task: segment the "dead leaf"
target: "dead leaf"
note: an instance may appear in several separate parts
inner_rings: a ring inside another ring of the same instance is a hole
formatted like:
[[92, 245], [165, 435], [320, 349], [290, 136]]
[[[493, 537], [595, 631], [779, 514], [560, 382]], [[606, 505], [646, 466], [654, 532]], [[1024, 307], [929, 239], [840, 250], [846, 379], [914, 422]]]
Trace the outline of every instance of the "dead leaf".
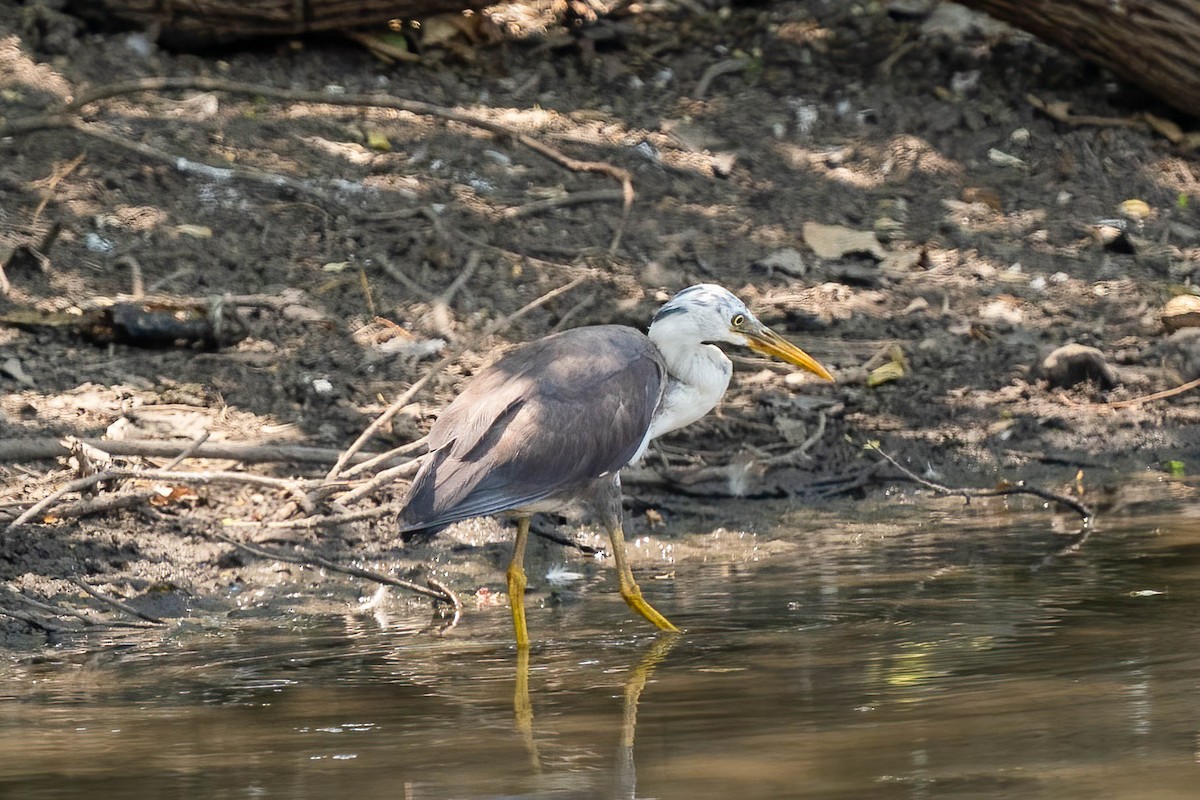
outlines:
[[208, 239], [213, 237], [213, 232], [211, 228], [203, 225], [189, 224], [180, 224], [175, 227], [175, 232], [181, 235], [199, 239]]
[[867, 386], [873, 388], [885, 383], [896, 380], [904, 376], [905, 372], [903, 367], [898, 361], [891, 361], [873, 370], [868, 374], [867, 381]]
[[392, 148], [390, 141], [385, 133], [377, 129], [368, 129], [366, 132], [366, 141], [369, 148], [379, 152], [390, 152]]
[[836, 259], [852, 253], [866, 253], [881, 261], [887, 256], [887, 252], [880, 243], [875, 233], [871, 231], [857, 231], [840, 225], [827, 225], [810, 221], [804, 223], [803, 230], [804, 243], [821, 259]]

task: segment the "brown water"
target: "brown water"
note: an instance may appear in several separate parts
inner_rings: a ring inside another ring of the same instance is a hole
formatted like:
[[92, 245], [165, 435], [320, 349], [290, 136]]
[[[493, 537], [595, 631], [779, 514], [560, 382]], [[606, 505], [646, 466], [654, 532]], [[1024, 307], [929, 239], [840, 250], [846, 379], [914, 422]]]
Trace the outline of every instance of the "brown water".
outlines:
[[[416, 632], [428, 619], [354, 614], [297, 621], [199, 620], [151, 641], [77, 641], [43, 657], [11, 656], [0, 667], [0, 798], [487, 798], [496, 797], [791, 798], [1196, 798], [1200, 787], [1200, 507], [1139, 519], [1110, 519], [1075, 553], [1059, 553], [1070, 539], [1050, 531], [1046, 518], [924, 522], [883, 535], [816, 529], [797, 534], [804, 545], [758, 559], [682, 564], [670, 580], [643, 579], [649, 595], [688, 631], [680, 637], [655, 637], [630, 620], [606, 572], [584, 565], [590, 576], [558, 604], [531, 610], [532, 651], [527, 673], [513, 650], [505, 609], [474, 611], [446, 639]], [[527, 675], [532, 717], [522, 712], [521, 676]]]

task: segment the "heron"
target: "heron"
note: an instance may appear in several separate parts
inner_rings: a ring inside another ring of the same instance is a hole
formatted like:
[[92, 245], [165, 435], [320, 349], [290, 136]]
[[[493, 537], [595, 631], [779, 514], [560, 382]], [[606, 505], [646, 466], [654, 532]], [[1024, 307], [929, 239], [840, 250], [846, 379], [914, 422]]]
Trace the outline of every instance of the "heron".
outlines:
[[527, 582], [523, 562], [532, 514], [560, 509], [576, 500], [590, 504], [601, 520], [611, 542], [620, 594], [628, 606], [661, 631], [679, 630], [646, 600], [632, 574], [624, 538], [620, 472], [641, 458], [653, 439], [697, 421], [715, 407], [729, 386], [733, 364], [717, 343], [736, 345], [783, 360], [832, 382], [833, 376], [813, 358], [759, 321], [739, 298], [718, 284], [698, 284], [678, 292], [659, 308], [646, 333], [631, 327], [611, 324], [580, 327], [552, 334], [519, 346], [475, 375], [432, 425], [427, 440], [429, 449], [414, 478], [398, 518], [400, 532], [409, 536], [435, 533], [456, 522], [471, 518], [506, 513], [516, 517], [516, 537], [505, 577], [517, 648], [529, 648], [524, 599]]

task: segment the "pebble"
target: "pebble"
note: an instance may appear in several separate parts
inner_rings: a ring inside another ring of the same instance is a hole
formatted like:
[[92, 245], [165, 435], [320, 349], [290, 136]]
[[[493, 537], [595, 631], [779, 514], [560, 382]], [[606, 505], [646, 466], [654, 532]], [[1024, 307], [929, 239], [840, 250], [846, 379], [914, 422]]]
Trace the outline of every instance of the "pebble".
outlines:
[[86, 233], [84, 241], [85, 246], [90, 252], [104, 254], [111, 253], [115, 247], [113, 242], [93, 232]]
[[1171, 298], [1164, 306], [1160, 315], [1161, 320], [1165, 328], [1169, 331], [1175, 331], [1185, 328], [1195, 328], [1200, 327], [1200, 296], [1185, 294]]
[[1068, 343], [1054, 350], [1036, 366], [1034, 372], [1036, 376], [1045, 380], [1053, 387], [1067, 388], [1089, 380], [1095, 381], [1103, 389], [1110, 389], [1121, 383], [1118, 373], [1108, 362], [1104, 354], [1096, 348], [1074, 343]]

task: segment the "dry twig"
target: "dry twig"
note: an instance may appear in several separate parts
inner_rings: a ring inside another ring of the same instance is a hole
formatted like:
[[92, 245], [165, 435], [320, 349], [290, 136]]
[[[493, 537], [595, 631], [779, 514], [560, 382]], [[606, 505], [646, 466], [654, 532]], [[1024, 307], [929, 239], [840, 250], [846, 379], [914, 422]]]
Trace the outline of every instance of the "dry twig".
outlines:
[[1165, 399], [1185, 393], [1200, 386], [1200, 377], [1174, 388], [1138, 397], [1093, 405], [1109, 408], [1127, 408], [1158, 400]]
[[[301, 446], [248, 444], [235, 442], [203, 443], [188, 455], [189, 458], [238, 461], [244, 463], [280, 463], [329, 464], [335, 462], [342, 451], [337, 449]], [[109, 440], [93, 438], [78, 438], [81, 442], [115, 456], [160, 457], [176, 457], [180, 452], [180, 442], [145, 440]], [[69, 448], [63, 445], [60, 438], [13, 439], [0, 442], [0, 462], [24, 462], [69, 455]], [[371, 460], [375, 466], [402, 455], [402, 447], [384, 454], [359, 453], [350, 459], [351, 464]]]
[[438, 601], [461, 607], [461, 603], [453, 594], [400, 579], [394, 578], [375, 572], [357, 567], [342, 565], [319, 556], [311, 555], [295, 555], [271, 551], [233, 539], [217, 532], [213, 532], [208, 535], [260, 557], [298, 564], [318, 567], [387, 585], [395, 586], [419, 594], [426, 596]]
[[116, 609], [156, 625], [164, 625], [164, 621], [137, 609], [124, 602], [100, 592], [78, 577], [72, 576], [67, 578], [68, 581], [99, 601]]
[[969, 501], [973, 498], [1006, 496], [1020, 494], [1032, 495], [1048, 501], [1054, 502], [1073, 510], [1082, 517], [1084, 528], [1090, 527], [1095, 520], [1095, 511], [1081, 502], [1069, 496], [1036, 487], [1027, 486], [1022, 482], [1004, 485], [991, 489], [963, 488], [948, 487], [921, 477], [900, 463], [875, 443], [867, 444], [867, 449], [877, 454], [902, 473], [904, 478], [944, 495], [954, 495], [963, 497]]
[[79, 492], [106, 481], [121, 479], [135, 479], [165, 481], [177, 481], [181, 483], [235, 483], [257, 485], [287, 491], [300, 502], [310, 505], [303, 489], [327, 483], [313, 480], [289, 480], [244, 473], [220, 471], [184, 472], [155, 469], [113, 468], [69, 482], [28, 509], [6, 526], [6, 531], [27, 523], [42, 514], [63, 496], [72, 492]]

